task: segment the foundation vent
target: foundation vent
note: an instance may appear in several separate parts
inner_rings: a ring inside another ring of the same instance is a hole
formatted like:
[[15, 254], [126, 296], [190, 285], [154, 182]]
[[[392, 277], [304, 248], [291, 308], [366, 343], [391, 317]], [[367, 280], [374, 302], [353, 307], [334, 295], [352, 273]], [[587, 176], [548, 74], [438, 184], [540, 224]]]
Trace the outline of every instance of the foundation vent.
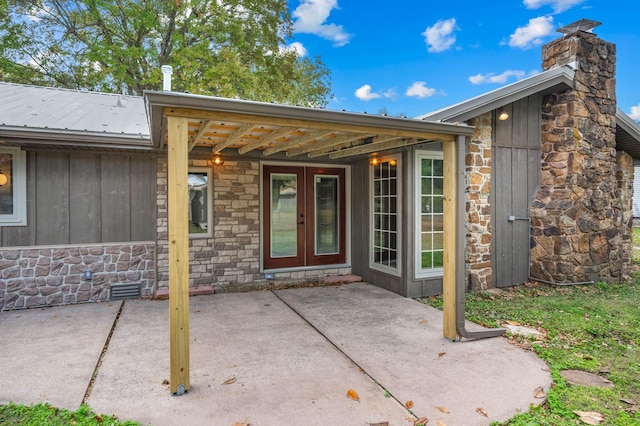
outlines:
[[137, 298], [141, 298], [141, 282], [135, 283], [119, 283], [111, 285], [110, 296], [110, 300], [119, 300]]

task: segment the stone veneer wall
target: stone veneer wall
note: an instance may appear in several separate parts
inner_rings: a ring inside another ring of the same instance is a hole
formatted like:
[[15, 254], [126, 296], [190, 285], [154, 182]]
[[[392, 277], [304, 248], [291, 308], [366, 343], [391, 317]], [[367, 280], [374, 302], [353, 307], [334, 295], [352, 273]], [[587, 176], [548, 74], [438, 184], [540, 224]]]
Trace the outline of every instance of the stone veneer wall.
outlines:
[[616, 126], [615, 58], [616, 52], [615, 45], [600, 40], [593, 33], [577, 32], [543, 46], [543, 68], [547, 69], [574, 61], [578, 63], [575, 78], [575, 89], [545, 96], [543, 100], [541, 183], [530, 212], [532, 225], [531, 277], [560, 283], [598, 281], [616, 282], [625, 279], [631, 265], [626, 246], [630, 238], [631, 210], [627, 185], [619, 180], [625, 173], [627, 160], [621, 159], [618, 171], [615, 134]]
[[[47, 247], [16, 247], [0, 249], [0, 310], [7, 310], [103, 301], [108, 300], [110, 286], [115, 283], [142, 282], [142, 297], [153, 294], [155, 281], [155, 242], [125, 243]], [[82, 279], [84, 270], [88, 268], [93, 272], [93, 279], [86, 281]]]
[[[308, 269], [289, 272], [277, 272], [275, 281], [267, 281], [260, 270], [260, 163], [256, 161], [231, 159], [227, 158], [222, 166], [213, 167], [213, 238], [190, 238], [190, 287], [194, 287], [206, 285], [214, 287], [216, 291], [234, 291], [255, 289], [292, 282], [313, 281], [321, 277], [333, 275], [343, 275], [351, 273], [351, 268]], [[159, 159], [157, 168], [158, 274], [158, 288], [168, 287], [167, 164], [165, 159]], [[189, 159], [189, 165], [193, 167], [211, 167], [209, 160]]]
[[492, 225], [490, 204], [492, 157], [492, 113], [488, 113], [470, 120], [469, 124], [475, 127], [475, 131], [467, 144], [465, 161], [466, 171], [466, 211], [467, 215], [466, 232], [467, 249], [466, 254], [466, 267], [468, 279], [468, 286], [473, 290], [483, 290], [493, 287], [493, 279], [491, 249], [492, 237]]

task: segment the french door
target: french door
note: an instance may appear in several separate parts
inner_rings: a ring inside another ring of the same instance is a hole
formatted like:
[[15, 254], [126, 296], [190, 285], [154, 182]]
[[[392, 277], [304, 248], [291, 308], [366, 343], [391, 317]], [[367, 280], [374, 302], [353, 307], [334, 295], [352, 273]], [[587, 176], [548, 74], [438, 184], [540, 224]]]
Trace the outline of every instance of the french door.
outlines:
[[345, 168], [335, 168], [265, 165], [263, 169], [263, 257], [265, 269], [336, 264], [346, 263], [346, 226]]

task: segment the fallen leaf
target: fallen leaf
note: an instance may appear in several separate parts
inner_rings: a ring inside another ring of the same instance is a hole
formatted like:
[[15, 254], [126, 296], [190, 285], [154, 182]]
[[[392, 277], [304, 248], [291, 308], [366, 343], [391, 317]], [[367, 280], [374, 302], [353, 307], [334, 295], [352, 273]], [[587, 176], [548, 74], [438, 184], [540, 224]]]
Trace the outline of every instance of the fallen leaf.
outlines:
[[603, 415], [601, 413], [597, 412], [574, 411], [573, 412], [578, 415], [581, 421], [586, 424], [593, 425], [598, 425], [605, 420]]
[[444, 422], [440, 421], [438, 421], [437, 426], [447, 426]]
[[441, 358], [445, 356], [446, 354], [446, 352], [441, 352], [438, 354], [438, 358]]
[[514, 326], [518, 326], [522, 324], [516, 321], [506, 320], [505, 322], [510, 325]]
[[537, 398], [545, 398], [546, 396], [546, 394], [543, 387], [539, 387], [534, 390], [534, 397]]
[[168, 385], [170, 384], [169, 380], [165, 379], [162, 381], [162, 385]]
[[427, 323], [428, 321], [425, 319], [424, 319], [420, 321], [419, 324]]
[[476, 412], [481, 415], [488, 418], [488, 414], [484, 408], [480, 407], [478, 407], [477, 409], [476, 407]]
[[428, 419], [426, 417], [422, 417], [414, 421], [414, 426], [422, 425], [426, 425], [428, 423]]
[[436, 406], [436, 408], [440, 411], [444, 413], [450, 413], [450, 412], [446, 407], [442, 406]]
[[357, 392], [356, 391], [352, 389], [348, 389], [347, 393], [347, 397], [348, 397], [353, 400], [358, 401], [359, 401], [359, 396]]
[[222, 385], [227, 385], [235, 383], [237, 379], [234, 376], [233, 378], [228, 379], [222, 383], [224, 384]]
[[250, 424], [246, 422], [235, 422], [230, 426], [250, 426]]
[[409, 409], [413, 408], [413, 404], [414, 405], [412, 400], [408, 400], [405, 404], [406, 408]]

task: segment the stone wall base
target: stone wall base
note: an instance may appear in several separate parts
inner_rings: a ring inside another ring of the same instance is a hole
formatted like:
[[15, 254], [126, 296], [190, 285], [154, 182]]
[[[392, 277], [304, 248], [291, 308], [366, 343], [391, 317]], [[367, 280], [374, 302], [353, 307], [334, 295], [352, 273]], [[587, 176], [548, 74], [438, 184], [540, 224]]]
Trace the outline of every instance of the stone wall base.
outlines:
[[[131, 242], [123, 243], [45, 247], [16, 247], [0, 249], [0, 311], [72, 304], [105, 301], [109, 299], [111, 284], [140, 282], [142, 297], [153, 295], [155, 283], [156, 246], [154, 242]], [[84, 280], [84, 270], [90, 270], [92, 275], [90, 280]]]

